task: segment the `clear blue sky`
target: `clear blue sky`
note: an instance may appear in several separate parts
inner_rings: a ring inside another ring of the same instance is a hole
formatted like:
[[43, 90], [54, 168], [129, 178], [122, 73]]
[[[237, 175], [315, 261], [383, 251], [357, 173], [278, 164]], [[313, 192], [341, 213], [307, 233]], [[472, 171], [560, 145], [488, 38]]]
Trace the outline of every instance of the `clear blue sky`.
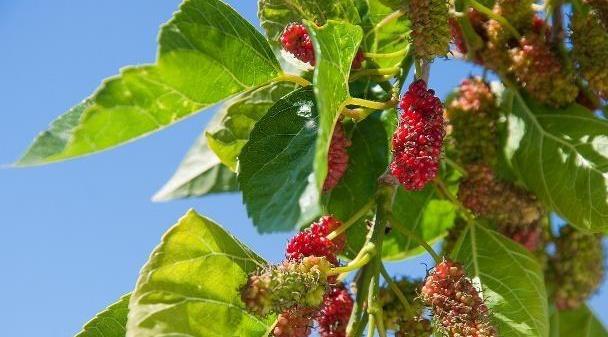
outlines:
[[[150, 197], [172, 173], [185, 152], [204, 127], [213, 111], [205, 111], [195, 117], [155, 135], [116, 150], [74, 161], [30, 169], [0, 169], [0, 262], [0, 288], [3, 292], [0, 308], [0, 335], [15, 337], [69, 337], [79, 330], [82, 324], [104, 307], [132, 289], [139, 270], [164, 231], [189, 208], [194, 208], [222, 224], [271, 261], [279, 261], [287, 235], [258, 236], [247, 217], [238, 194], [159, 204], [151, 203]], [[154, 59], [158, 26], [169, 18], [178, 5], [179, 0], [79, 0], [0, 0], [0, 98], [1, 106], [0, 139], [0, 163], [5, 164], [15, 160], [39, 131], [44, 129], [51, 120], [92, 92], [103, 78], [115, 74], [121, 66], [150, 62]], [[432, 85], [442, 95], [472, 71], [470, 67], [458, 63], [438, 61], [433, 67]], [[229, 2], [257, 26], [256, 0]], [[391, 269], [421, 274], [425, 268], [417, 261], [396, 266]], [[608, 322], [608, 298], [595, 297], [594, 306]]]

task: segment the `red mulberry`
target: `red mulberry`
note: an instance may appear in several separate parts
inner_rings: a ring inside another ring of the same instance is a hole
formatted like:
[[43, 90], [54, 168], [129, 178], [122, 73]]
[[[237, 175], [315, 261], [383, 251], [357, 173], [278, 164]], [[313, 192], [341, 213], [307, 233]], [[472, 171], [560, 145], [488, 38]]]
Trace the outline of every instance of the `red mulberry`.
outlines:
[[277, 319], [277, 322], [273, 330], [273, 337], [305, 337], [309, 336], [311, 332], [312, 318], [314, 310], [309, 308], [293, 307], [281, 313]]
[[498, 146], [497, 125], [499, 115], [495, 96], [486, 82], [479, 78], [472, 77], [464, 80], [460, 85], [454, 98], [447, 107], [446, 112], [451, 128], [451, 133], [455, 149], [462, 163], [468, 164], [478, 162], [483, 162], [493, 166], [496, 160]]
[[284, 50], [294, 55], [298, 59], [303, 62], [311, 65], [315, 65], [315, 57], [313, 43], [306, 28], [303, 24], [295, 23], [291, 23], [286, 27], [281, 36], [280, 39], [281, 44]]
[[323, 305], [319, 312], [317, 314], [316, 320], [319, 327], [319, 332], [321, 337], [346, 337], [346, 329], [353, 307], [353, 300], [349, 291], [345, 288], [344, 284], [341, 283], [331, 287], [329, 291], [326, 293]]
[[306, 257], [299, 261], [287, 261], [277, 266], [270, 266], [258, 274], [254, 274], [250, 276], [247, 283], [241, 291], [241, 297], [248, 310], [262, 316], [272, 313], [280, 313], [297, 305], [303, 307], [318, 308], [321, 304], [328, 285], [328, 273], [331, 267], [330, 263], [323, 257]]
[[554, 53], [550, 46], [541, 35], [535, 33], [531, 33], [521, 38], [519, 48], [513, 48], [510, 52], [512, 63], [510, 70], [513, 72], [519, 83], [532, 97], [545, 104], [556, 107], [561, 107], [574, 102], [578, 94], [579, 90], [575, 83], [574, 73], [569, 69], [561, 64], [559, 57]]
[[294, 236], [289, 242], [286, 249], [286, 257], [290, 260], [300, 260], [305, 257], [311, 256], [324, 257], [332, 264], [337, 265], [337, 254], [344, 249], [345, 243], [345, 236], [341, 235], [333, 240], [329, 240], [326, 236], [341, 225], [340, 221], [331, 216], [323, 216], [318, 222], [314, 223], [308, 228]]
[[554, 283], [553, 298], [559, 310], [575, 309], [585, 302], [598, 288], [604, 277], [604, 260], [605, 256], [602, 244], [602, 236], [598, 234], [589, 234], [581, 232], [568, 225], [561, 228], [559, 237], [555, 241], [555, 255], [550, 259], [548, 280]]
[[596, 14], [592, 12], [587, 15], [575, 14], [572, 21], [572, 29], [573, 55], [578, 64], [580, 73], [587, 81], [590, 88], [604, 98], [608, 98], [608, 33], [602, 26]]
[[445, 133], [443, 114], [443, 108], [440, 100], [435, 95], [433, 90], [427, 90], [426, 83], [422, 80], [418, 80], [412, 83], [400, 102], [402, 112], [399, 125], [393, 136], [392, 142], [393, 146], [393, 160], [390, 167], [392, 173], [407, 190], [419, 190], [436, 177], [438, 170], [443, 140]]
[[345, 134], [342, 124], [339, 121], [334, 130], [328, 154], [328, 172], [324, 183], [323, 190], [325, 192], [329, 191], [337, 185], [343, 176], [348, 167], [349, 155], [347, 149], [351, 146], [351, 142]]
[[462, 266], [448, 259], [435, 267], [427, 277], [421, 292], [423, 300], [430, 306], [433, 313], [433, 318], [439, 328], [449, 337], [471, 336], [482, 337], [493, 337], [498, 335], [496, 330], [491, 324], [489, 310], [470, 280], [466, 276]]
[[428, 60], [446, 55], [449, 49], [450, 35], [449, 17], [448, 2], [444, 0], [409, 0], [409, 12], [411, 23], [411, 35], [414, 51], [417, 57]]

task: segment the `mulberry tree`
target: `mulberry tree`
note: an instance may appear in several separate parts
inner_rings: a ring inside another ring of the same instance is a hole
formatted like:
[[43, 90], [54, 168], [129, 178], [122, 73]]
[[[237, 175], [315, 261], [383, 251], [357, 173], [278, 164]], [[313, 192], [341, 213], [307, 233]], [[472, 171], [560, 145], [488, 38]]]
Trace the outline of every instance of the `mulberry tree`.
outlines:
[[[608, 332], [585, 304], [603, 281], [605, 257], [602, 241], [608, 229], [608, 124], [604, 115], [608, 98], [608, 4], [605, 0], [531, 1], [505, 0], [258, 0], [259, 30], [221, 0], [186, 0], [160, 31], [158, 55], [154, 63], [124, 68], [119, 74], [104, 81], [94, 93], [61, 116], [39, 135], [16, 166], [47, 164], [107, 150], [159, 130], [221, 103], [214, 117], [166, 185], [153, 198], [158, 201], [206, 196], [221, 193], [239, 193], [251, 221], [260, 233], [296, 231], [288, 243], [276, 243], [284, 253], [284, 260], [272, 265], [210, 219], [190, 209], [165, 235], [144, 266], [132, 291], [87, 323], [77, 337], [235, 336], [250, 337], [321, 337], [400, 336], [497, 337], [608, 336]], [[432, 70], [437, 59], [474, 63], [474, 71], [446, 97], [440, 97], [432, 85], [445, 76]], [[384, 263], [424, 255], [433, 259], [435, 266], [389, 274]]]

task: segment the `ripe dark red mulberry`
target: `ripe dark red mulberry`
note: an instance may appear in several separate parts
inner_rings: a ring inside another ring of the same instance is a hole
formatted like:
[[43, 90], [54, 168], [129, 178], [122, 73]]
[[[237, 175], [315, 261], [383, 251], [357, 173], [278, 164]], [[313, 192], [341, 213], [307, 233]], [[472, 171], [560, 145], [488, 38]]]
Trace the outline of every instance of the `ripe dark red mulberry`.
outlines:
[[480, 337], [494, 337], [498, 335], [496, 330], [491, 324], [489, 311], [478, 292], [466, 276], [462, 265], [452, 261], [446, 260], [436, 266], [427, 277], [421, 292], [422, 299], [430, 306], [433, 313], [433, 319], [441, 330], [449, 337], [473, 336]]
[[290, 260], [300, 260], [305, 257], [311, 256], [324, 257], [334, 265], [338, 265], [337, 254], [344, 249], [345, 243], [345, 236], [341, 235], [333, 240], [329, 240], [326, 236], [341, 225], [340, 221], [331, 216], [324, 216], [314, 223], [308, 228], [294, 236], [289, 242], [286, 249], [286, 257]]
[[443, 107], [440, 100], [435, 95], [433, 90], [427, 90], [426, 83], [422, 80], [418, 80], [412, 83], [400, 102], [401, 114], [398, 127], [393, 136], [392, 142], [393, 148], [393, 160], [390, 166], [391, 172], [407, 190], [420, 190], [430, 181], [436, 177], [438, 170], [443, 140], [445, 133], [443, 114]]
[[341, 121], [340, 123], [339, 121], [334, 130], [328, 154], [328, 172], [324, 183], [323, 190], [325, 192], [329, 191], [337, 185], [347, 170], [349, 158], [348, 149], [352, 143], [345, 134]]
[[286, 27], [281, 36], [280, 39], [281, 44], [284, 50], [294, 55], [298, 59], [303, 62], [311, 65], [315, 65], [315, 57], [313, 44], [306, 28], [303, 24], [297, 23], [291, 23]]
[[585, 234], [569, 225], [560, 228], [560, 235], [555, 241], [555, 254], [550, 260], [547, 280], [553, 284], [553, 300], [559, 310], [575, 309], [584, 303], [598, 288], [603, 280], [605, 268], [603, 263], [605, 256], [602, 244], [602, 234]]
[[346, 337], [346, 329], [353, 307], [353, 299], [351, 295], [344, 285], [341, 283], [334, 286], [332, 286], [325, 296], [323, 304], [317, 315], [316, 320], [319, 327], [319, 332], [321, 337]]
[[312, 320], [314, 313], [314, 309], [297, 307], [293, 307], [285, 311], [278, 316], [276, 325], [273, 330], [273, 337], [305, 337], [309, 336], [311, 332]]

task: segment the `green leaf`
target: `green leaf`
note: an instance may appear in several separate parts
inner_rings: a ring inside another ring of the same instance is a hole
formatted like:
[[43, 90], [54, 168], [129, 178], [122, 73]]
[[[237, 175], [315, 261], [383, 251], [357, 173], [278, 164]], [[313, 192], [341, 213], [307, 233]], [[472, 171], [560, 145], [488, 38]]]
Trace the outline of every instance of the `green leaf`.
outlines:
[[258, 0], [258, 16], [271, 44], [279, 46], [279, 38], [285, 27], [292, 22], [301, 22], [305, 20], [323, 24], [332, 19], [350, 22], [356, 24], [360, 22], [360, 18], [355, 5], [352, 0], [334, 0], [330, 1], [324, 0]]
[[440, 200], [436, 194], [436, 191], [432, 185], [427, 185], [422, 191], [416, 192], [407, 191], [400, 187], [397, 192], [393, 206], [393, 216], [401, 222], [398, 224], [393, 224], [393, 229], [385, 238], [383, 250], [383, 258], [387, 260], [397, 260], [406, 258], [421, 254], [425, 252], [418, 242], [402, 231], [399, 230], [399, 225], [406, 226], [408, 230], [415, 233], [421, 238], [431, 244], [441, 239], [446, 235], [447, 231], [454, 223], [456, 215], [456, 209], [453, 204], [445, 200]]
[[518, 337], [547, 337], [549, 333], [549, 323], [547, 299], [542, 269], [538, 262], [527, 250], [511, 240], [496, 232], [479, 225], [468, 225], [451, 255], [457, 261], [463, 263], [468, 274], [475, 282], [479, 281], [483, 290], [483, 297], [492, 314], [493, 320], [501, 336]]
[[505, 154], [514, 171], [527, 188], [533, 192], [549, 207], [573, 225], [583, 230], [594, 232], [608, 231], [608, 122], [595, 117], [585, 108], [575, 104], [563, 109], [552, 109], [541, 105], [511, 90], [507, 90], [506, 95], [511, 95], [505, 102], [512, 112], [507, 116], [508, 132], [505, 147]]
[[205, 135], [201, 135], [190, 149], [169, 181], [157, 192], [153, 198], [154, 201], [167, 201], [175, 199], [194, 197], [200, 197], [209, 194], [238, 191], [236, 174], [227, 167], [223, 165], [215, 154], [210, 149]]
[[296, 86], [291, 83], [274, 83], [267, 86], [246, 93], [224, 104], [222, 108], [218, 113], [217, 121], [207, 128], [206, 133], [210, 147], [224, 164], [234, 171], [236, 171], [237, 158], [240, 153], [242, 148], [249, 138], [250, 133], [255, 124], [265, 115], [268, 110], [278, 99], [295, 90]]
[[552, 315], [552, 322], [557, 323], [551, 327], [552, 331], [556, 337], [608, 337], [608, 331], [601, 321], [599, 320], [588, 306], [585, 305], [575, 310], [563, 311], [554, 311]]
[[183, 218], [164, 235], [161, 243], [151, 255], [150, 259], [142, 269], [129, 305], [130, 310], [127, 325], [128, 337], [186, 336], [193, 337], [230, 336], [267, 337], [275, 318], [271, 316], [265, 318], [257, 317], [246, 310], [240, 298], [240, 289], [246, 282], [249, 274], [266, 264], [263, 260], [214, 222], [190, 210]]
[[[259, 32], [230, 7], [218, 0], [186, 0], [170, 22], [162, 27], [159, 42], [160, 48], [156, 64], [123, 69], [119, 76], [107, 79], [86, 104], [78, 106], [52, 124], [51, 129], [38, 137], [17, 165], [32, 165], [53, 162], [104, 150], [138, 138], [159, 130], [231, 96], [265, 84], [281, 75], [280, 67], [267, 42]], [[242, 66], [245, 59], [248, 66]]]
[[307, 22], [308, 30], [314, 45], [316, 60], [316, 65], [313, 80], [315, 95], [320, 117], [318, 135], [316, 143], [316, 151], [314, 165], [317, 185], [320, 191], [327, 175], [327, 158], [334, 127], [342, 111], [350, 97], [348, 81], [352, 62], [362, 38], [362, 32], [361, 27], [344, 22], [339, 22], [330, 20], [322, 27], [317, 26], [313, 23]]
[[251, 132], [249, 142], [243, 147], [239, 160], [239, 173], [238, 178], [248, 213], [260, 232], [285, 231], [293, 229], [297, 225], [307, 224], [320, 215], [319, 194], [313, 170], [313, 165], [319, 117], [312, 88], [308, 87], [296, 91], [280, 99], [256, 125]]
[[125, 337], [126, 331], [127, 318], [129, 310], [128, 305], [129, 305], [130, 295], [125, 295], [119, 299], [119, 301], [111, 305], [97, 315], [84, 326], [82, 330], [74, 337]]
[[[374, 61], [379, 68], [392, 67], [400, 65], [409, 50], [410, 44], [411, 23], [407, 15], [404, 15], [403, 11], [392, 8], [386, 1], [376, 0], [367, 0], [367, 10], [363, 16], [363, 23], [365, 34], [363, 41], [363, 49], [368, 52], [372, 53], [389, 54], [400, 52], [390, 57], [375, 58]], [[399, 1], [402, 7], [402, 1]]]

